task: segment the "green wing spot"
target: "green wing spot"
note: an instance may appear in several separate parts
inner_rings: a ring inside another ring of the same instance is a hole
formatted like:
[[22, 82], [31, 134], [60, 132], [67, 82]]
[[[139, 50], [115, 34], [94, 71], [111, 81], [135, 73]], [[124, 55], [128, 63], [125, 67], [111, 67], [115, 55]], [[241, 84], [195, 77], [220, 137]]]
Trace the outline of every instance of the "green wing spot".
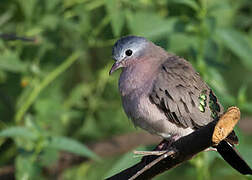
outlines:
[[206, 102], [202, 100], [201, 99], [200, 104], [205, 107], [206, 107]]
[[199, 105], [199, 109], [201, 112], [205, 112], [205, 109], [203, 105], [201, 104]]
[[216, 112], [212, 112], [211, 115], [212, 118], [214, 119], [218, 117]]
[[201, 94], [199, 98], [203, 100], [206, 100], [207, 98], [208, 97], [204, 94]]
[[207, 104], [206, 103], [207, 97], [206, 92], [207, 94], [207, 90], [203, 90], [199, 96], [198, 100], [199, 98], [199, 101], [200, 105], [199, 103], [199, 109], [201, 112], [205, 112], [205, 108]]
[[217, 99], [215, 95], [213, 93], [211, 89], [209, 96], [209, 107], [211, 111], [211, 115], [214, 119], [218, 117], [218, 113], [220, 112], [220, 107], [217, 101]]

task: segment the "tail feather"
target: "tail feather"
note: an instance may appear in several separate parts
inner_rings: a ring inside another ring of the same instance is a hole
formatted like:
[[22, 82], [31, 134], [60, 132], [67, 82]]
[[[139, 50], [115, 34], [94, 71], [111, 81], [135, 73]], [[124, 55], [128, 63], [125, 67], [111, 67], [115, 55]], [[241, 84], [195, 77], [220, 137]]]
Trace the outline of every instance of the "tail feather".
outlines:
[[223, 158], [224, 160], [228, 162], [231, 166], [242, 174], [246, 175], [248, 174], [252, 175], [252, 170], [249, 166], [241, 156], [237, 150], [230, 144], [226, 141], [222, 141], [216, 146], [217, 150]]

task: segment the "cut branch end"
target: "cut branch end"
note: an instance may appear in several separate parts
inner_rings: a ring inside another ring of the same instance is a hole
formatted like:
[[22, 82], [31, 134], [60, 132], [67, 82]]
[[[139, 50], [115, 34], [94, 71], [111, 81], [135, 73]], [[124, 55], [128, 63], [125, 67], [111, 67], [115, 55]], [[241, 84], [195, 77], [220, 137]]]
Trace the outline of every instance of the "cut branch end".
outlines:
[[215, 127], [212, 138], [212, 142], [215, 144], [217, 144], [226, 138], [233, 130], [235, 126], [238, 122], [240, 118], [240, 112], [239, 108], [235, 107], [231, 107], [229, 108], [228, 108], [227, 112], [221, 116]]

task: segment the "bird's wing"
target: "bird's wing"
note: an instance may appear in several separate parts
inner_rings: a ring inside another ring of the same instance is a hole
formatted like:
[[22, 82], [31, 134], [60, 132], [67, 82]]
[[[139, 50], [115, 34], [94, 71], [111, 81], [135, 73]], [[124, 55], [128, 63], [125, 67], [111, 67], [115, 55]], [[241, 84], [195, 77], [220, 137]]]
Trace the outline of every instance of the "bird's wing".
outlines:
[[168, 120], [180, 126], [185, 128], [190, 127], [194, 129], [205, 125], [212, 121], [216, 118], [223, 112], [223, 108], [219, 103], [216, 97], [212, 91], [193, 68], [191, 64], [185, 60], [176, 56], [172, 56], [167, 59], [160, 67], [157, 77], [154, 82], [153, 89], [150, 94], [150, 100], [160, 108], [166, 115]]

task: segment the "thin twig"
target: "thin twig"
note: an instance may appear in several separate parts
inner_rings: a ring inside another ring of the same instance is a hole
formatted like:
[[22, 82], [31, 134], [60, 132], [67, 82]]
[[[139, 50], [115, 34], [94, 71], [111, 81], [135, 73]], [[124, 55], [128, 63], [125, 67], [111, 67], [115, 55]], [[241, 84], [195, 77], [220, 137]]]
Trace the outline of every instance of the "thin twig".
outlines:
[[159, 157], [148, 164], [134, 175], [135, 176], [133, 176], [128, 180], [133, 180], [135, 179], [144, 172], [149, 169], [162, 160], [168, 157], [169, 156], [174, 158], [178, 152], [177, 151], [176, 149], [171, 149], [167, 151], [165, 152], [167, 153], [165, 153]]
[[16, 36], [15, 34], [0, 34], [0, 38], [4, 39], [2, 40], [11, 41], [18, 40], [32, 42], [36, 42], [36, 39], [35, 38], [27, 37]]
[[154, 155], [158, 156], [162, 155], [168, 151], [134, 151], [133, 153], [137, 155], [141, 155], [145, 156]]

